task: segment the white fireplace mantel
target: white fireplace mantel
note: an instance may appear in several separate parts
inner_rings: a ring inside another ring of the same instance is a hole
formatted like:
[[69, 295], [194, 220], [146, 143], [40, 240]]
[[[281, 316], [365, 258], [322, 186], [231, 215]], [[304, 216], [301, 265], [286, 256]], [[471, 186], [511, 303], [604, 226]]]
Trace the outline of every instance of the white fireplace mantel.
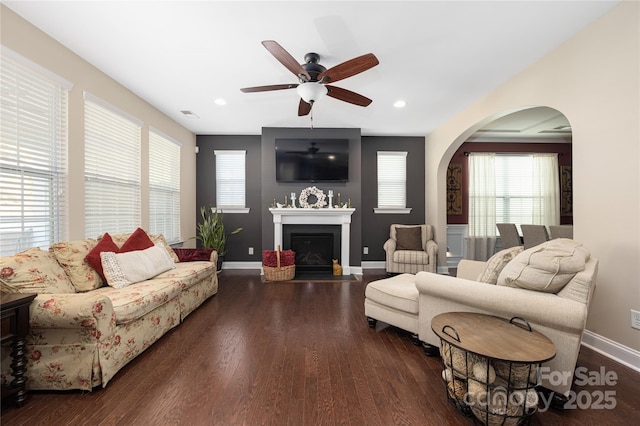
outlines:
[[270, 208], [269, 211], [273, 214], [274, 232], [274, 250], [278, 245], [282, 246], [283, 225], [288, 224], [338, 225], [341, 225], [341, 263], [344, 275], [350, 275], [350, 231], [351, 216], [354, 212], [356, 208], [324, 208], [320, 209], [310, 208]]

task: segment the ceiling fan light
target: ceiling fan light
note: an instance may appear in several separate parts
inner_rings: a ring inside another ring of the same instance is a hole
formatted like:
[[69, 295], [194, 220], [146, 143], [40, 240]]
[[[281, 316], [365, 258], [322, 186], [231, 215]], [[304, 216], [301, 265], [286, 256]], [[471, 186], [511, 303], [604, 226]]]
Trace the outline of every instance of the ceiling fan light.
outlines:
[[298, 95], [307, 103], [312, 103], [316, 101], [322, 97], [327, 93], [327, 88], [322, 84], [315, 82], [306, 82], [298, 85], [297, 90]]

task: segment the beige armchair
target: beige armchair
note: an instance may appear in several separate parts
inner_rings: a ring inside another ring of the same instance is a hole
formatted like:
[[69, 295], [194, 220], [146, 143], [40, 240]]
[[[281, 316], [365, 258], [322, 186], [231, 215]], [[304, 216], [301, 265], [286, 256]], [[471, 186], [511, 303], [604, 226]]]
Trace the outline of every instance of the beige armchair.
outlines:
[[390, 227], [390, 238], [385, 242], [383, 247], [386, 253], [386, 271], [388, 274], [409, 273], [414, 274], [420, 271], [436, 272], [437, 264], [437, 255], [438, 247], [436, 243], [433, 239], [433, 228], [429, 225], [412, 225], [392, 224]]
[[[558, 239], [525, 251], [507, 263], [497, 279], [495, 274], [488, 273], [491, 266], [496, 267], [499, 253], [487, 262], [462, 260], [458, 266], [457, 277], [418, 272], [415, 283], [419, 293], [419, 316], [418, 333], [427, 353], [437, 353], [434, 349], [440, 346], [440, 339], [431, 328], [431, 319], [441, 313], [458, 311], [483, 313], [510, 319], [517, 316], [526, 319], [534, 329], [544, 334], [555, 343], [557, 353], [553, 359], [543, 364], [542, 386], [554, 392], [554, 397], [561, 401], [569, 396], [591, 299], [595, 286], [598, 268], [598, 260], [592, 257], [587, 258], [583, 269], [572, 275], [567, 284], [558, 291], [537, 291], [530, 288], [522, 288], [500, 284], [509, 281], [509, 276], [516, 276], [523, 282], [534, 282], [538, 277], [542, 283], [555, 282], [547, 279], [557, 266], [549, 262], [550, 271], [545, 275], [533, 275], [533, 265], [537, 256], [541, 256], [546, 246], [553, 245], [550, 257], [558, 253], [558, 244], [567, 245], [567, 252], [579, 244], [567, 239]], [[562, 375], [563, 381], [548, 380], [551, 374]], [[527, 266], [517, 263], [522, 259], [532, 259], [532, 264]], [[510, 250], [518, 250], [514, 248], [503, 252], [508, 254]]]

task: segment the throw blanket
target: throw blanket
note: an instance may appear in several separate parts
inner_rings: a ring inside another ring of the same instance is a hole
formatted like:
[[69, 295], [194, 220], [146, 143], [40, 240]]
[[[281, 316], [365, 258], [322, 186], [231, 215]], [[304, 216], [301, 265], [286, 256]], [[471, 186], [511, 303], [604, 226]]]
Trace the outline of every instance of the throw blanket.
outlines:
[[[264, 250], [262, 253], [263, 266], [272, 267], [277, 267], [277, 252], [274, 250]], [[295, 264], [295, 252], [291, 250], [285, 250], [280, 252], [280, 266], [290, 266]]]
[[197, 248], [175, 248], [174, 251], [177, 255], [180, 262], [199, 261], [209, 261], [211, 256], [211, 249]]

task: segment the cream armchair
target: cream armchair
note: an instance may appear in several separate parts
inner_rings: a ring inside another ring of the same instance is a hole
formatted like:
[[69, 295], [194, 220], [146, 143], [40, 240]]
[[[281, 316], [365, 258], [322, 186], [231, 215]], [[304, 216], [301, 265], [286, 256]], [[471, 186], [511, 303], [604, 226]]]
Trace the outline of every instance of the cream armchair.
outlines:
[[436, 272], [437, 264], [437, 255], [438, 247], [436, 243], [433, 239], [433, 230], [431, 225], [412, 225], [392, 224], [390, 227], [390, 238], [384, 243], [383, 247], [386, 253], [386, 271], [388, 274], [409, 273], [414, 274], [420, 271]]
[[[416, 275], [416, 284], [419, 294], [419, 316], [418, 333], [427, 353], [438, 353], [434, 349], [440, 346], [440, 340], [431, 329], [431, 319], [441, 313], [458, 311], [483, 313], [510, 319], [516, 316], [526, 319], [533, 329], [542, 333], [552, 340], [556, 347], [556, 357], [542, 365], [549, 368], [542, 371], [542, 386], [554, 392], [555, 404], [569, 396], [591, 299], [595, 286], [599, 260], [589, 256], [583, 263], [584, 268], [578, 272], [558, 291], [538, 290], [501, 285], [505, 271], [521, 258], [535, 260], [542, 248], [557, 240], [552, 240], [542, 245], [525, 251], [513, 260], [509, 261], [497, 279], [498, 285], [480, 281], [489, 275], [487, 265], [491, 264], [493, 258], [486, 262], [462, 260], [458, 266], [457, 277], [421, 272]], [[521, 277], [531, 273], [531, 269], [511, 270]], [[565, 380], [546, 380], [560, 373]], [[572, 240], [563, 239], [564, 243], [569, 244]]]

